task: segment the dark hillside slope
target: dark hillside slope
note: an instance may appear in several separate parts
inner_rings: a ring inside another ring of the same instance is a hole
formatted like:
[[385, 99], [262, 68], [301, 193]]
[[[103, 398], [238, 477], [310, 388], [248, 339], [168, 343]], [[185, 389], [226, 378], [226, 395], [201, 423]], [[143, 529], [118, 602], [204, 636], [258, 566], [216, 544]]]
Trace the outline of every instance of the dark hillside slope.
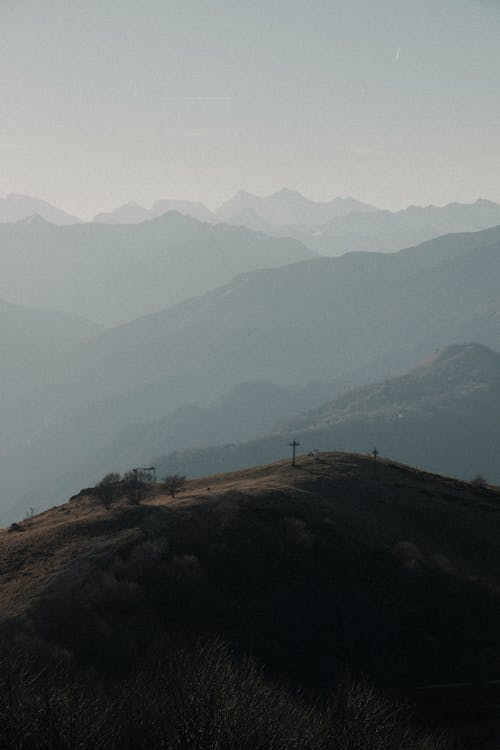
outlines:
[[160, 633], [163, 639], [221, 637], [238, 650], [258, 656], [270, 671], [296, 683], [329, 689], [348, 668], [367, 674], [380, 685], [396, 691], [412, 685], [498, 678], [500, 671], [500, 495], [495, 491], [381, 460], [374, 479], [372, 458], [360, 455], [327, 453], [316, 459], [300, 457], [296, 468], [286, 462], [189, 482], [179, 498], [157, 497], [136, 508], [119, 501], [107, 512], [88, 492], [21, 525], [23, 531], [0, 532], [0, 595], [3, 626], [28, 647], [33, 638], [37, 649], [57, 649], [83, 668], [93, 667], [97, 674], [121, 674], [144, 657]]

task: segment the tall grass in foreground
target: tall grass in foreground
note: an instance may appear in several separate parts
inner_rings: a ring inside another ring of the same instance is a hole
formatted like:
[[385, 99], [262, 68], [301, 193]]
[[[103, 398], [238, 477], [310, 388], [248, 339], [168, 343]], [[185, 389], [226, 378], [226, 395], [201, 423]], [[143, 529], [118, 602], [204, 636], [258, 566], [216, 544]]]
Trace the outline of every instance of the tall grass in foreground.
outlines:
[[109, 686], [71, 681], [65, 673], [42, 671], [36, 675], [27, 668], [4, 661], [0, 679], [0, 747], [4, 750], [224, 750], [413, 750], [445, 750], [448, 746], [443, 741], [423, 735], [410, 728], [402, 710], [379, 696], [368, 686], [350, 686], [339, 690], [328, 705], [315, 706], [266, 680], [252, 660], [234, 660], [224, 645], [212, 644], [189, 651], [179, 651], [166, 662], [150, 666], [131, 681]]

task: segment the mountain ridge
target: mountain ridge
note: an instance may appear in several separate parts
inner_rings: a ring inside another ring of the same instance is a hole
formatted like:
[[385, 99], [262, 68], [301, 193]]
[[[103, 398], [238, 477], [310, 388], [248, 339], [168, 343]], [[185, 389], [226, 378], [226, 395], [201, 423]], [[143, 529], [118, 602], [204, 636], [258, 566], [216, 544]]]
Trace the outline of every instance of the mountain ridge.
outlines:
[[314, 252], [295, 240], [268, 237], [263, 234], [222, 224], [207, 224], [175, 212], [171, 212], [135, 225], [119, 225], [84, 223], [59, 227], [42, 220], [0, 224], [1, 270], [0, 295], [15, 303], [70, 311], [106, 325], [118, 324], [155, 310], [161, 309], [220, 285], [241, 271], [276, 265], [314, 256]]
[[320, 202], [310, 200], [297, 191], [285, 188], [266, 196], [258, 196], [245, 191], [240, 191], [234, 196], [219, 207], [216, 213], [219, 218], [234, 224], [241, 224], [265, 231], [281, 229], [286, 233], [286, 228], [296, 225], [316, 227], [337, 216], [356, 211], [378, 211], [376, 208], [351, 198], [343, 198], [337, 197], [331, 200]]
[[66, 212], [41, 199], [21, 194], [12, 193], [0, 199], [0, 223], [9, 223], [23, 220], [37, 214], [44, 218], [48, 222], [62, 226], [80, 223], [81, 219]]
[[[88, 452], [99, 453], [128, 425], [159, 420], [184, 405], [206, 406], [240, 383], [251, 380], [267, 380], [279, 386], [300, 386], [319, 379], [365, 384], [402, 372], [435, 349], [454, 342], [475, 341], [500, 349], [499, 297], [500, 279], [500, 228], [471, 235], [448, 236], [396, 254], [351, 254], [336, 258], [318, 258], [272, 269], [245, 273], [226, 285], [162, 311], [100, 334], [69, 362], [57, 384], [20, 401], [6, 403], [2, 416], [5, 432], [17, 445], [26, 443], [30, 450], [2, 453], [5, 486], [14, 504], [19, 492], [17, 479], [21, 466], [29, 466], [25, 473], [26, 494], [18, 502], [25, 503], [33, 481], [42, 489], [41, 475], [45, 473], [44, 503], [54, 490], [54, 479], [48, 467], [62, 459], [76, 472], [91, 458]], [[480, 463], [469, 471], [482, 470]], [[147, 235], [146, 224], [139, 230]]]

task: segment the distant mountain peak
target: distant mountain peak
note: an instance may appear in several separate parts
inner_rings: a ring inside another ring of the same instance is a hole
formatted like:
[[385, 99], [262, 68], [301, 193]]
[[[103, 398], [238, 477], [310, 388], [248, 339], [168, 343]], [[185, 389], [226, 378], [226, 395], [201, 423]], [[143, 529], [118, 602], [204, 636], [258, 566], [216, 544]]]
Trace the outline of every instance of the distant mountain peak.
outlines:
[[246, 198], [247, 197], [254, 198], [258, 198], [258, 196], [243, 189], [239, 189], [241, 190], [238, 190], [234, 197], [242, 197]]
[[52, 205], [46, 201], [35, 197], [14, 193], [10, 193], [4, 198], [0, 198], [0, 223], [13, 223], [30, 217], [37, 214], [47, 222], [58, 225], [66, 225], [80, 223], [80, 219]]
[[308, 200], [303, 194], [296, 190], [284, 187], [274, 193], [273, 195], [276, 195], [292, 197], [297, 197], [306, 200]]
[[149, 217], [141, 223], [147, 225], [165, 225], [186, 226], [186, 227], [199, 225], [203, 223], [193, 217], [182, 213], [176, 210], [169, 210], [162, 213], [157, 216]]
[[488, 199], [483, 198], [479, 198], [475, 201], [474, 205], [478, 206], [491, 207], [498, 208], [499, 204], [495, 202]]
[[37, 213], [18, 220], [15, 224], [22, 224], [31, 226], [35, 227], [38, 226], [42, 227], [53, 226], [52, 224], [39, 214]]
[[500, 354], [483, 344], [476, 342], [469, 342], [461, 344], [453, 344], [437, 350], [434, 354], [419, 365], [412, 371], [441, 367], [451, 367], [456, 368], [460, 363], [461, 367], [493, 366], [500, 371]]
[[347, 213], [377, 211], [373, 206], [359, 202], [352, 198], [336, 198], [329, 201], [315, 201], [308, 198], [298, 191], [284, 187], [274, 193], [264, 196], [257, 196], [242, 190], [238, 191], [235, 196], [220, 206], [217, 213], [220, 218], [229, 223], [237, 224], [264, 231], [280, 231], [286, 234], [288, 229], [292, 227], [318, 228], [338, 217]]
[[123, 205], [123, 208], [137, 208], [142, 210], [146, 210], [143, 206], [135, 201], [130, 201]]
[[155, 202], [150, 210], [133, 201], [129, 202], [117, 208], [110, 212], [98, 214], [94, 219], [96, 223], [119, 224], [135, 224], [154, 219], [163, 214], [170, 212], [176, 212], [185, 216], [192, 218], [208, 223], [212, 223], [217, 219], [208, 208], [202, 204], [194, 202], [170, 199], [160, 199]]

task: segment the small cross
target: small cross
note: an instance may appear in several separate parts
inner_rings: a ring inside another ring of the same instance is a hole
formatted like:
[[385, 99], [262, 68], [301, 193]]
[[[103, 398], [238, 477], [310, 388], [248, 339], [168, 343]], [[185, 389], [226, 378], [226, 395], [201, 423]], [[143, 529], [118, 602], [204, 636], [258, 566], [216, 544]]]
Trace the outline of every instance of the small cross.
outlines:
[[296, 464], [296, 448], [300, 446], [300, 443], [294, 439], [293, 442], [288, 443], [291, 448], [292, 446], [293, 452], [292, 465], [295, 466]]

